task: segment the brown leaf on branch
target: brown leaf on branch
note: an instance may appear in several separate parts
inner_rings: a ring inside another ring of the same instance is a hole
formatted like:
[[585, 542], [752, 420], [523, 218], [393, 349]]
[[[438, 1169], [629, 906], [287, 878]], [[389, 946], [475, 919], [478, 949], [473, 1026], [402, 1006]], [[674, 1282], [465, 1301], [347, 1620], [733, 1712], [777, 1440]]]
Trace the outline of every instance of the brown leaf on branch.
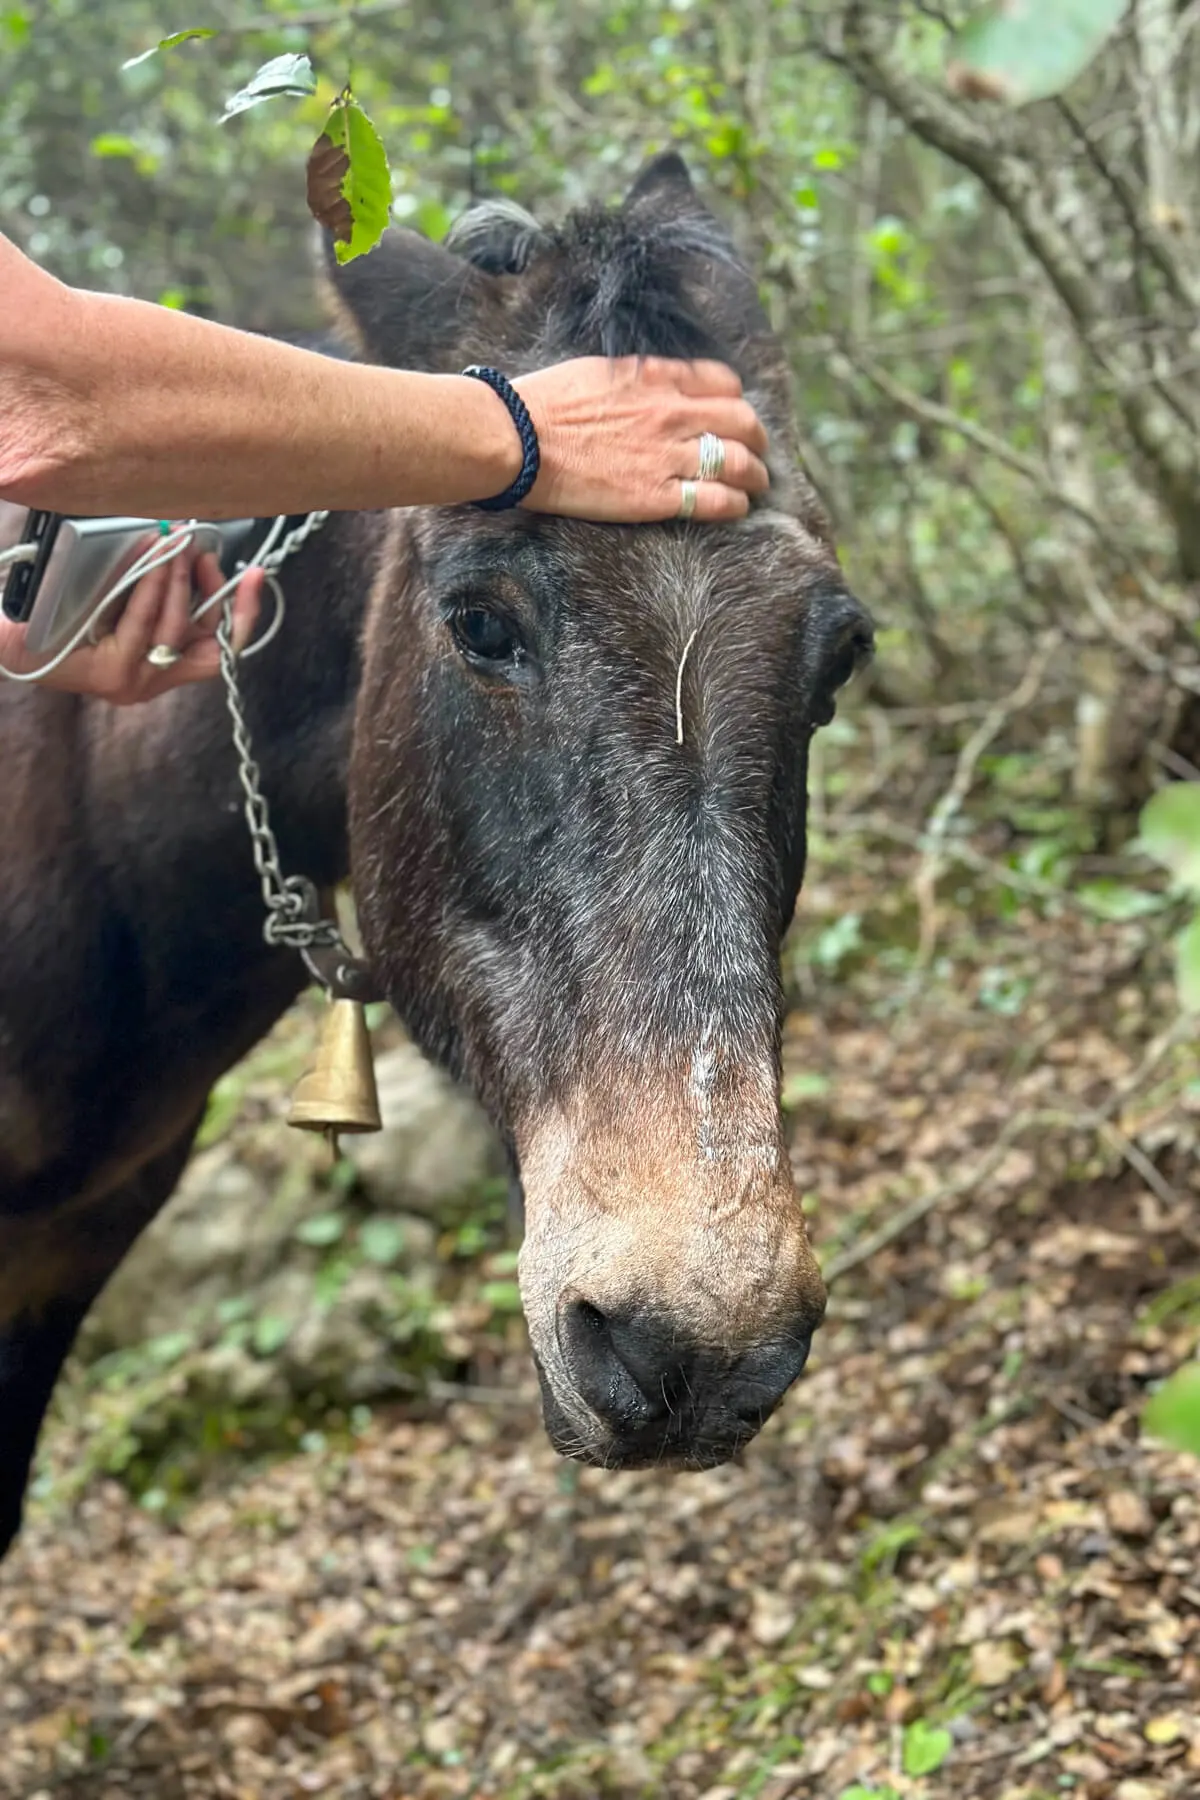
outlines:
[[947, 64], [945, 75], [947, 87], [958, 96], [970, 100], [1008, 101], [1012, 91], [1002, 77], [957, 61], [952, 61]]

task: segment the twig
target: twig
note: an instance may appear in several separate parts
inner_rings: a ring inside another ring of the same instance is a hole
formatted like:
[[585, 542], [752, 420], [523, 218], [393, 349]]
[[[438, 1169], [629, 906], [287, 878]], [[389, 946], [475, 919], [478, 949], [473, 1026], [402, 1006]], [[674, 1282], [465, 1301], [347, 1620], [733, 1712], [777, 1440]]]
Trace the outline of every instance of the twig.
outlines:
[[[1014, 892], [1057, 903], [1091, 918], [1103, 915], [1069, 890], [1048, 880], [1013, 869], [993, 860], [962, 839], [943, 840], [940, 850], [942, 859], [959, 862]], [[929, 847], [926, 833], [873, 814], [844, 816], [838, 812], [827, 816], [821, 828], [828, 835], [855, 835], [874, 836], [924, 851]]]
[[345, 7], [329, 7], [293, 14], [264, 14], [217, 27], [220, 36], [277, 33], [284, 29], [301, 28], [314, 29], [346, 23], [356, 23], [361, 20], [409, 9], [410, 0], [363, 0], [362, 4]]
[[462, 1384], [430, 1377], [422, 1386], [422, 1392], [430, 1398], [448, 1403], [463, 1403], [491, 1407], [510, 1407], [529, 1408], [532, 1396], [527, 1392], [496, 1387]]
[[1050, 661], [1063, 640], [1060, 631], [1048, 632], [1019, 684], [1008, 697], [996, 702], [964, 745], [958, 757], [953, 780], [930, 816], [925, 835], [926, 848], [913, 883], [920, 914], [920, 933], [916, 961], [918, 969], [926, 967], [932, 955], [937, 933], [936, 884], [944, 862], [943, 846], [952, 823], [969, 793], [978, 761], [1011, 717], [1030, 704], [1039, 688]]
[[870, 1259], [947, 1200], [971, 1191], [990, 1176], [999, 1166], [1016, 1138], [1034, 1124], [1062, 1118], [1059, 1112], [1048, 1113], [1043, 1109], [1027, 1109], [1011, 1118], [1001, 1130], [995, 1142], [983, 1158], [969, 1170], [938, 1185], [916, 1198], [856, 1245], [833, 1259], [824, 1269], [825, 1280], [830, 1284]]
[[1076, 496], [1061, 486], [1044, 463], [1015, 449], [1002, 437], [941, 403], [927, 399], [904, 384], [859, 348], [842, 345], [843, 352], [863, 376], [909, 415], [944, 431], [956, 434], [1035, 485], [1048, 500], [1079, 517], [1105, 546], [1120, 554], [1120, 548], [1113, 543], [1105, 523]]
[[1131, 630], [1124, 625], [1102, 591], [1086, 559], [1080, 558], [1076, 571], [1083, 595], [1089, 609], [1100, 625], [1138, 665], [1148, 672], [1164, 679], [1192, 694], [1200, 694], [1200, 674], [1194, 668], [1178, 667], [1169, 659], [1145, 647]]
[[1042, 1107], [1023, 1110], [1008, 1120], [988, 1153], [965, 1174], [953, 1178], [920, 1195], [856, 1245], [831, 1260], [823, 1271], [829, 1285], [868, 1260], [945, 1202], [970, 1192], [994, 1172], [1015, 1140], [1035, 1124], [1089, 1130], [1107, 1139], [1160, 1199], [1177, 1206], [1178, 1197], [1143, 1152], [1112, 1123], [1112, 1117], [1145, 1082], [1172, 1049], [1196, 1033], [1195, 1019], [1183, 1016], [1153, 1042], [1139, 1064], [1124, 1081], [1114, 1086], [1101, 1108], [1084, 1110], [1067, 1107]]

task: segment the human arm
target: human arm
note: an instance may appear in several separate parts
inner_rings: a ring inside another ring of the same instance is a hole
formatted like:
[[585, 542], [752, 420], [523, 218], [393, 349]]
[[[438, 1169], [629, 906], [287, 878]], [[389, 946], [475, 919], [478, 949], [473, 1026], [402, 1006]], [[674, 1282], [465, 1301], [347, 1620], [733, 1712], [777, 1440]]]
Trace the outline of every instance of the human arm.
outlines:
[[[504, 405], [482, 382], [348, 363], [139, 301], [75, 290], [55, 280], [0, 237], [0, 495], [60, 512], [219, 517], [427, 504], [456, 504], [501, 493], [522, 463], [519, 441]], [[701, 483], [697, 518], [734, 517], [747, 510], [747, 492], [766, 488], [765, 436], [734, 375], [718, 365], [585, 358], [538, 372], [515, 382], [538, 428], [543, 470], [526, 504], [535, 510], [633, 522], [672, 516], [679, 507], [679, 479], [693, 477], [695, 444], [706, 430], [723, 438], [728, 450], [723, 480]]]

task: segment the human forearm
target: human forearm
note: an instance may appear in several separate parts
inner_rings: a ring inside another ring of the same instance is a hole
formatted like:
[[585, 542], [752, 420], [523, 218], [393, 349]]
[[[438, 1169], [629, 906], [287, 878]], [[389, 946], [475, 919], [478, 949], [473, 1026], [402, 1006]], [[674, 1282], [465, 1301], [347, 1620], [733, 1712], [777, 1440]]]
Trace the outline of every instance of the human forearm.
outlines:
[[[504, 403], [481, 381], [342, 362], [140, 302], [71, 290], [44, 273], [0, 234], [0, 497], [59, 512], [209, 517], [457, 503], [504, 494], [522, 466], [521, 442]], [[539, 476], [522, 504], [531, 510], [602, 521], [738, 518], [768, 485], [765, 432], [733, 372], [715, 363], [584, 356], [524, 375], [515, 384], [531, 416], [540, 449]], [[716, 446], [717, 464], [701, 472], [702, 441]]]
[[215, 517], [464, 501], [503, 491], [521, 466], [520, 444], [504, 407], [484, 385], [462, 378], [392, 371], [343, 362], [135, 301], [70, 290], [38, 272], [37, 315], [0, 343], [0, 387], [21, 380], [22, 458], [8, 469], [0, 452], [0, 489], [13, 498], [59, 511]]

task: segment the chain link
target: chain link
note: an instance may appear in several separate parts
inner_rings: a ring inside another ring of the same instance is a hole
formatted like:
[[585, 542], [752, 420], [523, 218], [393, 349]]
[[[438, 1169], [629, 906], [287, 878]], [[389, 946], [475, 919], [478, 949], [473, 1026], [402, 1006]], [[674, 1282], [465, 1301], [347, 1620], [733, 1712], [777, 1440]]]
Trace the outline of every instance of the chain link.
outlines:
[[[305, 876], [284, 877], [266, 800], [260, 785], [260, 769], [254, 757], [252, 741], [243, 705], [232, 638], [233, 594], [226, 596], [216, 634], [220, 657], [220, 669], [238, 764], [238, 774], [244, 797], [244, 812], [265, 907], [264, 938], [268, 945], [290, 947], [303, 955], [312, 973], [325, 980], [305, 953], [315, 949], [334, 948], [352, 962], [335, 921], [320, 919], [317, 892]], [[257, 565], [270, 577], [329, 517], [328, 511], [312, 513]]]

